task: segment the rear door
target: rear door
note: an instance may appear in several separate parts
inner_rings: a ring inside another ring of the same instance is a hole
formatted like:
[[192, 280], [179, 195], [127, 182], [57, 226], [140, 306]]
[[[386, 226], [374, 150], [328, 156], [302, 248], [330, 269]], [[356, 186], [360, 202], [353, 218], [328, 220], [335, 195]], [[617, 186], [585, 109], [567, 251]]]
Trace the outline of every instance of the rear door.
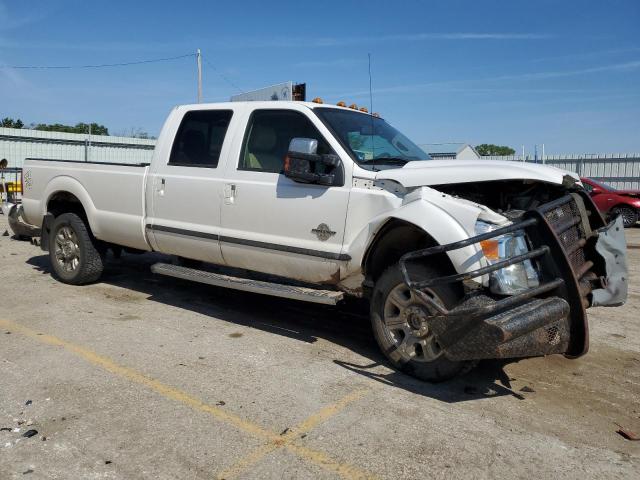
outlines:
[[230, 144], [228, 132], [233, 131], [233, 123], [238, 120], [232, 107], [217, 109], [188, 111], [184, 115], [176, 131], [163, 133], [175, 138], [172, 145], [164, 145], [167, 150], [162, 161], [154, 161], [147, 185], [150, 208], [146, 227], [157, 251], [219, 264], [223, 263], [218, 237], [220, 228], [222, 194], [224, 186], [222, 176], [223, 164], [228, 155]]
[[238, 135], [234, 141], [233, 153], [228, 163], [222, 210], [222, 226], [221, 247], [226, 263], [232, 266], [270, 273], [309, 282], [338, 282], [340, 266], [349, 259], [341, 253], [351, 180], [351, 164], [344, 164], [344, 184], [330, 187], [312, 184], [297, 183], [281, 174], [291, 138], [297, 137], [316, 138], [319, 144], [318, 153], [336, 153], [341, 151], [341, 147], [318, 118], [305, 106], [288, 104], [280, 109], [274, 101], [274, 108], [248, 108], [246, 126], [243, 136]]

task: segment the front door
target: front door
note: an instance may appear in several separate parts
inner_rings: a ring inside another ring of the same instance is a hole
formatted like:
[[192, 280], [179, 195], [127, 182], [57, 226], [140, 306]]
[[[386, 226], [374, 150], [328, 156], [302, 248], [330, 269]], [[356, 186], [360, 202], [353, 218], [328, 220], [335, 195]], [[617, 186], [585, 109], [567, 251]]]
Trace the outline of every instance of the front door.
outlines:
[[186, 113], [177, 131], [173, 145], [165, 163], [157, 161], [150, 175], [147, 187], [150, 191], [150, 210], [146, 226], [156, 250], [165, 253], [219, 264], [223, 263], [219, 242], [220, 219], [223, 187], [222, 166], [231, 142], [225, 138], [234, 113], [231, 109], [218, 110], [194, 110]]
[[[318, 139], [318, 153], [333, 153], [339, 148], [328, 141], [335, 142], [324, 126], [306, 107], [301, 106], [297, 109], [257, 109], [250, 112], [244, 138], [239, 138], [233, 151], [238, 157], [229, 160], [222, 209], [221, 249], [226, 263], [231, 266], [270, 273], [313, 283], [329, 282], [334, 284], [339, 278], [339, 268], [348, 258], [341, 253], [349, 194], [349, 180], [340, 186], [324, 186], [294, 182], [282, 174], [284, 161], [291, 139], [297, 137]], [[350, 180], [350, 170], [343, 175]]]

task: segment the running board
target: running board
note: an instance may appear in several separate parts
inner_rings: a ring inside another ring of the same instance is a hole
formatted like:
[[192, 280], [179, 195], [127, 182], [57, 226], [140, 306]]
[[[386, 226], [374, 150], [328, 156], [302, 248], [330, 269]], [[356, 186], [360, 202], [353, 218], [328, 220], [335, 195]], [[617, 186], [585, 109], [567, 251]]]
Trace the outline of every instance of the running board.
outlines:
[[151, 271], [154, 273], [216, 286], [255, 293], [322, 304], [334, 305], [344, 298], [344, 292], [328, 290], [323, 290], [255, 280], [231, 276], [165, 263], [157, 263], [151, 266]]

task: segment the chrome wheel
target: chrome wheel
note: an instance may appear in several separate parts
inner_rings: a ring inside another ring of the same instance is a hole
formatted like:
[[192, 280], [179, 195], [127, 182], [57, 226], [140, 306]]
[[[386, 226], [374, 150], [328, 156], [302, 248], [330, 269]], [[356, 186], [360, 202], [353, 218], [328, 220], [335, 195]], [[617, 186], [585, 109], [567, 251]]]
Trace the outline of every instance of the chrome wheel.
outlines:
[[[428, 319], [436, 313], [435, 309], [422, 300], [402, 282], [391, 290], [385, 301], [384, 310], [384, 326], [385, 334], [394, 345], [404, 361], [431, 362], [442, 355], [442, 351], [428, 325]], [[431, 291], [424, 292], [438, 303], [443, 304]]]
[[54, 247], [55, 257], [58, 264], [62, 271], [67, 272], [72, 272], [76, 270], [80, 263], [80, 248], [78, 244], [78, 239], [76, 234], [70, 226], [62, 226], [57, 232], [55, 236], [55, 243]]
[[612, 210], [615, 217], [618, 215], [622, 216], [623, 224], [625, 228], [631, 227], [635, 225], [638, 219], [638, 213], [633, 208], [627, 207], [617, 207]]

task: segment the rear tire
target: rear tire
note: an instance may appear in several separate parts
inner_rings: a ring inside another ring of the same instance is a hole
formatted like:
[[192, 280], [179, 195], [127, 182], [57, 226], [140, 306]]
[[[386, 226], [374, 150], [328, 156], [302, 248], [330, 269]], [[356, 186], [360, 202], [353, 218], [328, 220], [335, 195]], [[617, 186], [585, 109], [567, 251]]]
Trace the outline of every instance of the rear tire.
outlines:
[[629, 228], [635, 226], [638, 220], [638, 211], [631, 207], [625, 206], [621, 206], [615, 207], [611, 210], [611, 215], [613, 219], [619, 215], [622, 216], [624, 228]]
[[[405, 284], [398, 263], [387, 269], [379, 278], [374, 289], [370, 307], [370, 313], [373, 332], [380, 348], [393, 366], [417, 378], [432, 382], [440, 382], [454, 377], [467, 371], [473, 366], [472, 362], [451, 361], [447, 359], [428, 327], [428, 317], [434, 313], [434, 309], [418, 298]], [[462, 291], [450, 284], [429, 288], [426, 292], [435, 300], [450, 309], [462, 298]], [[433, 269], [425, 266], [415, 267], [412, 275], [422, 280], [440, 275]]]
[[82, 285], [94, 282], [100, 278], [104, 268], [104, 257], [97, 247], [98, 243], [81, 217], [74, 213], [65, 213], [56, 218], [52, 227], [49, 240], [49, 253], [53, 274], [56, 278], [64, 283], [75, 285]]

